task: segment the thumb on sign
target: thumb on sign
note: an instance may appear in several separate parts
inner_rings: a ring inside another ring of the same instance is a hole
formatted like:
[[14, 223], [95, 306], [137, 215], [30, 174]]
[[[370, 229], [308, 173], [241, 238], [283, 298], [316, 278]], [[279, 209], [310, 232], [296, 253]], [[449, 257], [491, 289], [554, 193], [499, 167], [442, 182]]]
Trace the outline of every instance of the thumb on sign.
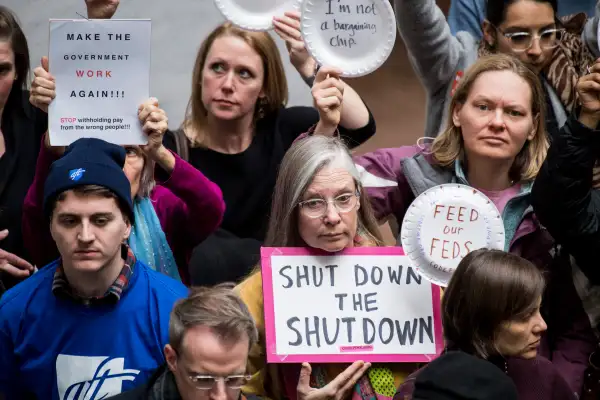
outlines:
[[319, 113], [320, 119], [318, 126], [314, 133], [333, 134], [337, 128], [341, 118], [342, 107], [345, 84], [340, 78], [341, 72], [339, 69], [332, 67], [321, 67], [317, 73], [312, 88], [312, 93], [315, 107]]
[[328, 399], [340, 400], [345, 399], [347, 395], [352, 389], [356, 383], [364, 374], [372, 364], [361, 361], [356, 361], [347, 368], [334, 379], [321, 389], [317, 389], [310, 387], [310, 377], [312, 370], [310, 364], [303, 362], [297, 389], [297, 396], [298, 400], [330, 400]]
[[30, 99], [30, 103], [43, 111], [47, 113], [49, 105], [56, 96], [55, 78], [49, 73], [49, 62], [47, 57], [41, 57], [41, 65], [34, 69], [34, 78], [31, 85]]

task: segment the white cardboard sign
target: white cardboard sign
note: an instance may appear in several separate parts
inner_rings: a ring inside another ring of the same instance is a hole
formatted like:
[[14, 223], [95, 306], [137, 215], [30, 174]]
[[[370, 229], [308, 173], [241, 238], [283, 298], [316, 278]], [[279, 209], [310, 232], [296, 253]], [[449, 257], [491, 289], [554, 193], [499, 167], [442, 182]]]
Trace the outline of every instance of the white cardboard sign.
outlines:
[[56, 97], [49, 107], [49, 125], [50, 141], [53, 146], [65, 146], [82, 137], [92, 137], [123, 145], [133, 145], [146, 144], [147, 140], [137, 116], [138, 106], [149, 98], [151, 31], [151, 20], [50, 20], [49, 64], [51, 74], [56, 78]]
[[338, 254], [319, 253], [303, 248], [262, 248], [262, 268], [267, 358], [268, 362], [352, 362], [359, 359], [369, 362], [428, 362], [443, 350], [440, 308], [440, 288], [426, 281], [409, 265], [409, 261], [400, 247], [365, 247], [346, 250]]

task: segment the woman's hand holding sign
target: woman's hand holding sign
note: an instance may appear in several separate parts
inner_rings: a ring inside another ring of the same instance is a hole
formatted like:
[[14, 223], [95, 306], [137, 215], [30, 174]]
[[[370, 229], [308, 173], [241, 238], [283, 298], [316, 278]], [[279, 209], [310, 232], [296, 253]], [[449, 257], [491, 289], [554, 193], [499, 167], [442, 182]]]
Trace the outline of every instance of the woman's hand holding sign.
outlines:
[[312, 93], [315, 107], [319, 113], [320, 119], [315, 130], [316, 134], [332, 135], [336, 130], [341, 118], [345, 86], [339, 77], [340, 73], [338, 69], [331, 67], [322, 67], [317, 74], [312, 89]]
[[88, 19], [110, 19], [115, 13], [119, 5], [120, 0], [85, 0], [87, 8]]
[[49, 105], [56, 96], [55, 78], [49, 73], [49, 66], [48, 57], [41, 57], [41, 65], [34, 69], [34, 78], [31, 85], [30, 99], [30, 103], [43, 111], [47, 113]]
[[342, 400], [346, 398], [348, 393], [369, 368], [372, 364], [361, 361], [356, 361], [340, 374], [332, 381], [322, 388], [318, 389], [310, 387], [310, 378], [312, 370], [310, 364], [303, 362], [297, 388], [297, 396], [298, 400]]
[[311, 57], [306, 48], [301, 33], [300, 16], [300, 12], [296, 11], [285, 12], [283, 17], [273, 17], [273, 23], [275, 32], [284, 40], [289, 53], [290, 61], [303, 78], [307, 79], [313, 76], [317, 62]]
[[165, 148], [162, 143], [164, 134], [168, 128], [168, 119], [165, 111], [160, 108], [157, 98], [151, 98], [138, 107], [138, 117], [142, 126], [142, 130], [148, 137], [148, 144], [140, 147], [149, 158], [157, 163], [169, 173], [174, 169], [176, 160], [172, 153]]

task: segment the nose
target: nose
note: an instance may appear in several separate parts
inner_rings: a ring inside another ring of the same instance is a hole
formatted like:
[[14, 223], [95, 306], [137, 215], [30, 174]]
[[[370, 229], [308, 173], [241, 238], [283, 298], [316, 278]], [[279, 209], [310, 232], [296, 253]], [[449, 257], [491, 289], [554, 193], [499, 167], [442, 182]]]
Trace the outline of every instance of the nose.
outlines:
[[232, 91], [234, 86], [234, 71], [230, 71], [224, 76], [222, 84], [222, 89], [228, 91]]
[[539, 312], [537, 314], [537, 320], [535, 324], [534, 325], [534, 332], [537, 333], [541, 333], [546, 331], [547, 329], [547, 325], [545, 321]]
[[335, 225], [339, 223], [341, 221], [341, 217], [337, 209], [334, 204], [330, 202], [330, 203], [327, 204], [327, 208], [326, 213], [324, 217], [324, 222], [327, 224], [331, 225]]
[[542, 49], [540, 45], [540, 38], [536, 37], [533, 37], [531, 47], [527, 50], [527, 54], [532, 57], [537, 57], [542, 54]]
[[227, 400], [227, 393], [225, 384], [222, 380], [218, 380], [215, 384], [211, 391], [210, 398], [212, 400]]
[[81, 242], [88, 243], [92, 242], [95, 238], [93, 231], [93, 228], [89, 222], [90, 221], [83, 221], [81, 225], [81, 227], [78, 233], [77, 239]]
[[497, 129], [503, 129], [505, 125], [504, 120], [504, 110], [500, 107], [496, 109], [494, 114], [490, 122], [491, 126]]

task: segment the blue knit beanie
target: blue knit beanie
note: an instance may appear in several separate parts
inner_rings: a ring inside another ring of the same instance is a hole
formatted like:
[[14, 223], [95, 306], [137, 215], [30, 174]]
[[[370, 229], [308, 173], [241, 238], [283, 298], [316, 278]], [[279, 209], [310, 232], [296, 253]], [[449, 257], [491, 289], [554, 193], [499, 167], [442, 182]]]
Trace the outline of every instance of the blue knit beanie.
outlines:
[[95, 138], [81, 138], [69, 145], [63, 156], [52, 164], [45, 183], [43, 204], [46, 215], [49, 219], [52, 212], [53, 203], [57, 196], [61, 193], [79, 186], [96, 185], [106, 188], [115, 193], [126, 210], [131, 222], [133, 222], [133, 207], [130, 182], [123, 171], [126, 155], [125, 148]]

